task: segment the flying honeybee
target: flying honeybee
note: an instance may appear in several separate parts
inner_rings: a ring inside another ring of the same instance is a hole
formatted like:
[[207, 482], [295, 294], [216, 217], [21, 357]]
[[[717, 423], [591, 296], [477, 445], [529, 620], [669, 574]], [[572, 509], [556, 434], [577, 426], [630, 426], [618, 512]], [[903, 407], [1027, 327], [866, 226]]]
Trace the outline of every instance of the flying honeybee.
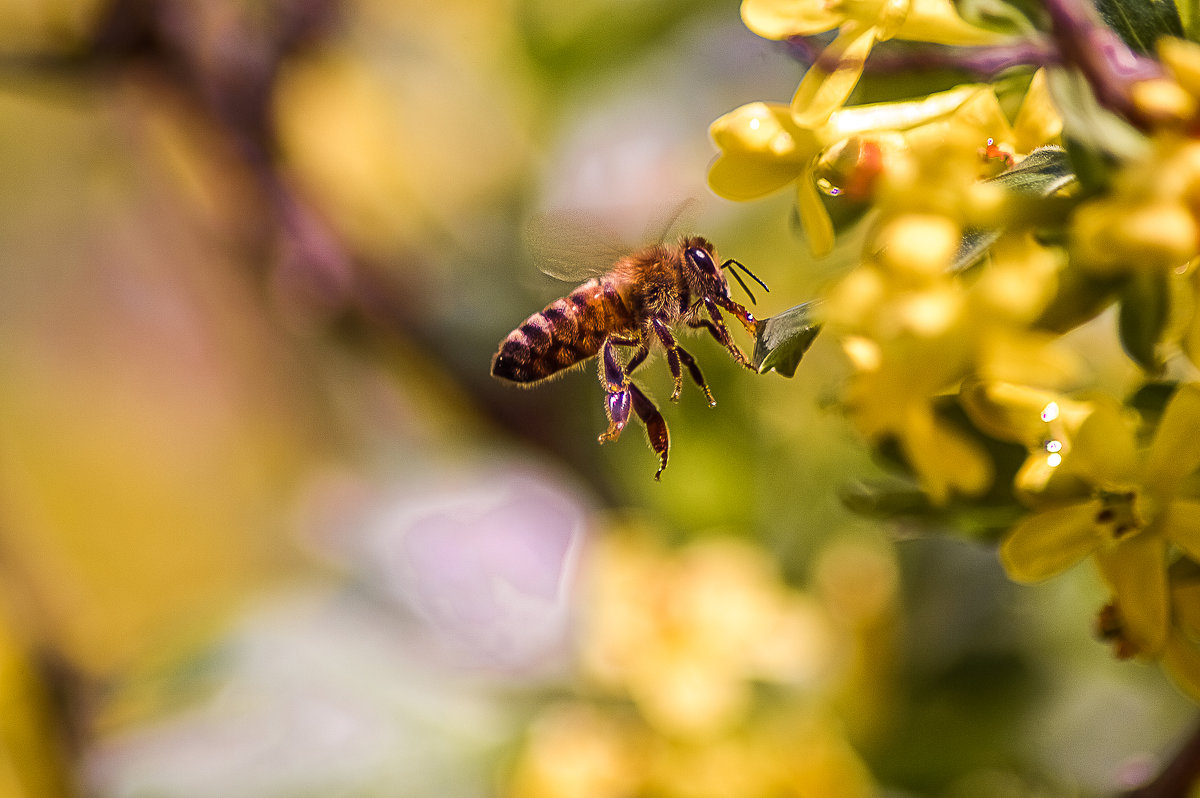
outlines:
[[[668, 459], [669, 439], [666, 422], [656, 406], [629, 377], [658, 342], [665, 350], [674, 385], [671, 401], [678, 400], [682, 389], [684, 367], [705, 395], [710, 408], [716, 402], [694, 358], [678, 344], [671, 328], [678, 325], [707, 330], [740, 363], [754, 371], [754, 366], [735, 344], [720, 311], [728, 311], [753, 335], [758, 323], [748, 310], [733, 300], [723, 270], [727, 269], [755, 302], [737, 267], [767, 290], [765, 283], [732, 258], [719, 265], [714, 246], [701, 236], [685, 236], [676, 245], [655, 244], [618, 259], [608, 271], [581, 284], [571, 292], [525, 320], [503, 340], [491, 363], [491, 374], [496, 377], [530, 387], [598, 354], [599, 379], [605, 391], [605, 410], [610, 424], [598, 438], [601, 443], [618, 439], [632, 412], [644, 423], [649, 441], [660, 462], [654, 479], [659, 479]], [[632, 348], [632, 353], [623, 365], [615, 347]]]

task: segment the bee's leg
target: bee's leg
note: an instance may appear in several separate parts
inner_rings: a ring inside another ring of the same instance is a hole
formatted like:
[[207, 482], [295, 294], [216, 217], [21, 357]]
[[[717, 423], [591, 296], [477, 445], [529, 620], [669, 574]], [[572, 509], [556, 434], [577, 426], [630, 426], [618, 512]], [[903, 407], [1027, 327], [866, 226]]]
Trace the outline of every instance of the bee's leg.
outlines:
[[609, 421], [608, 429], [598, 437], [600, 443], [617, 439], [628, 421], [631, 408], [631, 384], [616, 354], [614, 347], [614, 338], [606, 338], [602, 346], [599, 362], [599, 374], [601, 383], [605, 390], [605, 411]]
[[694, 382], [704, 391], [709, 407], [715, 407], [716, 402], [697, 364], [692, 356], [680, 346], [677, 350], [682, 363], [687, 367]]
[[631, 374], [645, 359], [649, 352], [648, 346], [643, 342], [637, 344], [638, 348], [630, 358], [625, 368], [626, 374]]
[[750, 369], [757, 371], [750, 361], [735, 344], [725, 324], [722, 316], [715, 302], [706, 297], [703, 301], [712, 318], [711, 322], [707, 320], [702, 321], [697, 325], [707, 329], [730, 353], [736, 361]]
[[[719, 305], [727, 310], [734, 315], [747, 331], [752, 335], [757, 335], [758, 322], [753, 316], [748, 309], [733, 300], [721, 297], [717, 297], [712, 303]], [[715, 309], [710, 307], [710, 312], [715, 313]]]
[[631, 397], [633, 409], [644, 424], [651, 447], [659, 458], [659, 467], [654, 477], [656, 481], [660, 479], [661, 475], [667, 464], [669, 447], [669, 438], [667, 426], [665, 420], [653, 402], [631, 381], [628, 385], [628, 391]]
[[666, 323], [660, 319], [655, 318], [650, 321], [650, 326], [666, 349], [669, 368], [674, 379], [674, 386], [670, 401], [677, 401], [682, 391], [682, 371], [677, 342]]

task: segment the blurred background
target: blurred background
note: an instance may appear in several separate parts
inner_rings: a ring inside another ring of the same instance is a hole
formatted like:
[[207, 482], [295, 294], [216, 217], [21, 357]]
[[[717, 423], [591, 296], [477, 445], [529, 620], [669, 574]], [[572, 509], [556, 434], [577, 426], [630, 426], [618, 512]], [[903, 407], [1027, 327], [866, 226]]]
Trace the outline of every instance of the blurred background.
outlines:
[[490, 378], [489, 359], [510, 329], [571, 287], [539, 273], [534, 251], [575, 246], [581, 262], [657, 238], [683, 200], [694, 200], [684, 222], [771, 284], [754, 311], [763, 318], [809, 298], [854, 256], [852, 245], [814, 265], [790, 225], [791, 196], [741, 206], [715, 199], [705, 187], [709, 121], [750, 99], [787, 100], [804, 68], [742, 27], [735, 1], [352, 0], [0, 0], [0, 796], [431, 796], [1105, 795], [1139, 784], [1168, 760], [1195, 713], [1154, 668], [1114, 661], [1085, 623], [1107, 598], [1086, 566], [1042, 587], [1011, 586], [986, 544], [914, 537], [852, 516], [838, 499], [842, 487], [879, 473], [831, 403], [842, 367], [833, 347], [819, 339], [794, 380], [746, 372], [709, 339], [690, 344], [719, 402], [710, 410], [692, 385], [672, 404], [667, 367], [654, 357], [641, 377], [671, 425], [671, 462], [660, 484], [640, 426], [600, 448], [604, 399], [590, 367], [529, 391]]

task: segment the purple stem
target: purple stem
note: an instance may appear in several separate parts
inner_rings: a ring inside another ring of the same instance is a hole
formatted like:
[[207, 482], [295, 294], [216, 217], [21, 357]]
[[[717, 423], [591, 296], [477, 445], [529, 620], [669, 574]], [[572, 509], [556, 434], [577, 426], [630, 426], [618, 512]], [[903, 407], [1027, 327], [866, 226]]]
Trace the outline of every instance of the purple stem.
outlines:
[[1088, 0], [1045, 0], [1044, 6], [1051, 20], [1051, 34], [1061, 54], [1063, 62], [1078, 67], [1089, 82], [1100, 104], [1121, 115], [1136, 125], [1143, 127], [1149, 122], [1132, 101], [1132, 87], [1134, 83], [1164, 75], [1161, 66], [1152, 59], [1138, 54], [1129, 48], [1114, 31], [1107, 27]]
[[[1062, 62], [1057, 49], [1046, 39], [1029, 39], [1007, 44], [971, 47], [905, 42], [890, 42], [877, 45], [865, 66], [866, 74], [893, 74], [897, 72], [915, 73], [948, 70], [962, 71], [981, 79], [991, 79], [1006, 70], [1021, 66], [1041, 67]], [[793, 37], [785, 41], [789, 54], [796, 60], [805, 64], [812, 64], [819, 58], [824, 41], [818, 37]]]

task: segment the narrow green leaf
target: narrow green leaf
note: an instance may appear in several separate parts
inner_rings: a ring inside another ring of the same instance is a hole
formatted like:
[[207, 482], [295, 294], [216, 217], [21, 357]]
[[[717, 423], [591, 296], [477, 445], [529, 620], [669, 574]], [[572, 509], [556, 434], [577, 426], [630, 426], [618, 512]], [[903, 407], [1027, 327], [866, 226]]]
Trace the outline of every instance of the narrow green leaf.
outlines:
[[1131, 276], [1122, 289], [1120, 295], [1121, 302], [1118, 323], [1119, 336], [1123, 347], [1129, 356], [1146, 371], [1156, 373], [1161, 370], [1162, 362], [1158, 354], [1158, 346], [1168, 318], [1169, 301], [1167, 277], [1163, 272], [1138, 272]]
[[793, 376], [800, 361], [820, 330], [820, 326], [813, 313], [817, 301], [810, 301], [796, 306], [772, 317], [759, 321], [753, 364], [761, 374], [773, 369], [787, 378]]
[[1014, 500], [996, 502], [984, 501], [954, 500], [944, 506], [935, 506], [918, 486], [899, 481], [881, 481], [859, 482], [843, 486], [839, 491], [839, 497], [845, 507], [854, 513], [878, 520], [902, 524], [908, 534], [944, 534], [961, 538], [992, 542], [998, 541], [1025, 512], [1023, 507]]
[[[1062, 147], [1048, 146], [1033, 151], [1017, 166], [987, 181], [1002, 186], [1012, 193], [1039, 198], [1048, 197], [1076, 180], [1067, 152]], [[999, 238], [1003, 232], [1003, 228], [973, 229], [965, 231], [957, 254], [950, 268], [952, 272], [962, 271], [975, 264]]]

